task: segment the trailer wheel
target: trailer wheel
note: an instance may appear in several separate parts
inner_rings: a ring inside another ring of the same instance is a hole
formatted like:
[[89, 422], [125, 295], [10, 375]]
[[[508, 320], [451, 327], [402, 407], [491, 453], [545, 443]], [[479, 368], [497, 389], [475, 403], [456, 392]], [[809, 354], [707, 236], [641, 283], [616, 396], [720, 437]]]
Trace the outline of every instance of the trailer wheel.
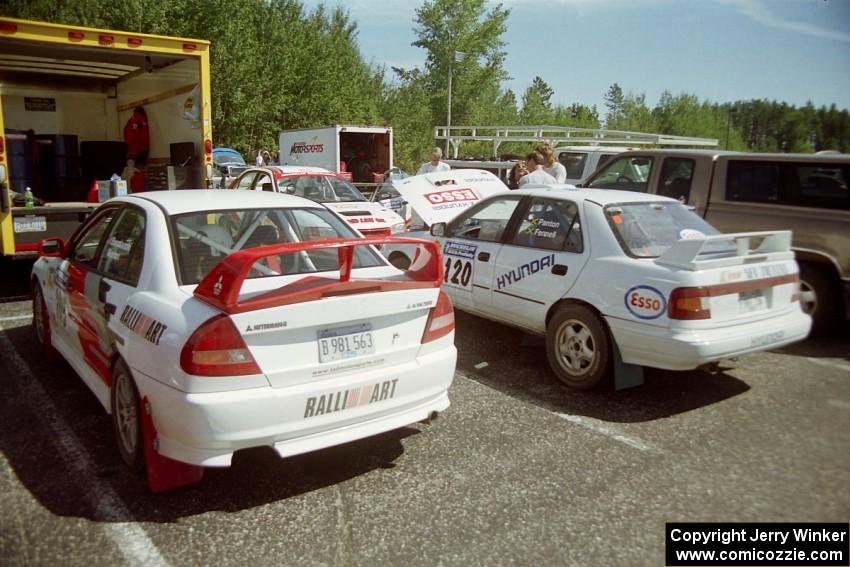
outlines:
[[573, 389], [586, 390], [599, 386], [610, 374], [612, 359], [611, 347], [607, 328], [594, 311], [584, 305], [570, 304], [560, 308], [551, 319], [547, 328], [546, 343], [547, 356], [551, 367], [562, 382]]

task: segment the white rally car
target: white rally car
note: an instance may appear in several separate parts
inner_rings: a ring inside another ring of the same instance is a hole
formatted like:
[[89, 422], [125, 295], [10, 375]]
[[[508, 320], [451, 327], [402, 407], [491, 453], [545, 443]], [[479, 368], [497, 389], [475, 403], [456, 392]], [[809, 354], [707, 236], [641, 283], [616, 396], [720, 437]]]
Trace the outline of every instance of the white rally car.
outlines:
[[611, 190], [601, 191], [556, 186], [507, 191], [483, 200], [449, 222], [433, 224], [430, 233], [441, 244], [445, 271], [444, 287], [457, 308], [546, 337], [548, 361], [559, 378], [571, 387], [582, 389], [594, 387], [610, 374], [615, 347], [625, 363], [674, 370], [687, 370], [726, 358], [781, 346], [807, 337], [811, 319], [800, 309], [798, 267], [790, 250], [790, 232], [722, 234], [676, 200], [645, 194]]
[[365, 236], [387, 236], [404, 230], [404, 219], [390, 208], [379, 203], [370, 201], [354, 186], [332, 172], [319, 167], [297, 166], [265, 166], [246, 169], [230, 184], [229, 188], [282, 193], [303, 197], [322, 204], [342, 216], [352, 227]]
[[265, 193], [199, 190], [144, 193], [107, 201], [66, 244], [57, 238], [43, 240], [32, 274], [34, 325], [39, 342], [49, 358], [61, 353], [111, 415], [121, 457], [134, 470], [146, 466], [151, 490], [160, 490], [200, 479], [201, 466], [228, 466], [235, 450], [269, 445], [284, 457], [354, 440], [421, 421], [449, 407], [448, 391], [455, 370], [454, 321], [451, 303], [440, 287], [442, 271], [438, 248], [433, 242], [404, 240], [420, 248], [416, 263], [405, 274], [388, 264], [372, 245], [395, 239], [364, 239], [326, 208], [299, 197]]
[[[449, 221], [461, 212], [477, 203], [482, 199], [506, 190], [507, 188], [496, 175], [484, 170], [468, 169], [459, 169], [412, 176], [393, 181], [393, 186], [406, 205], [408, 237], [429, 238], [428, 230], [433, 223]], [[381, 251], [393, 265], [403, 269], [407, 268], [414, 259], [416, 247], [396, 244], [382, 247]]]

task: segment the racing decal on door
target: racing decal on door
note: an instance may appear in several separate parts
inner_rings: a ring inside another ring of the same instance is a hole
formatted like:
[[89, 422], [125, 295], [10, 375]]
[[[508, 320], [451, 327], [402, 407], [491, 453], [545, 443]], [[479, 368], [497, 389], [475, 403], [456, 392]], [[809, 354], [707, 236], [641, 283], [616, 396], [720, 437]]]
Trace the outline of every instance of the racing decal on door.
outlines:
[[158, 347], [161, 337], [168, 326], [151, 318], [135, 308], [126, 305], [120, 317], [120, 322], [134, 333]]
[[496, 289], [498, 290], [517, 283], [523, 279], [555, 265], [555, 255], [552, 254], [533, 260], [499, 276], [496, 279]]
[[547, 220], [540, 217], [531, 216], [529, 220], [529, 226], [525, 229], [525, 233], [528, 235], [540, 238], [546, 238], [553, 239], [558, 237], [558, 230], [560, 226], [560, 222], [558, 221]]
[[630, 313], [639, 319], [650, 320], [661, 317], [667, 310], [667, 303], [666, 299], [662, 293], [654, 287], [647, 285], [638, 285], [631, 288], [627, 291], [624, 297], [625, 306]]
[[475, 254], [477, 250], [477, 246], [460, 242], [448, 241], [443, 248], [443, 252], [445, 259], [445, 266], [444, 285], [455, 287], [462, 289], [471, 289]]
[[360, 387], [307, 398], [305, 405], [304, 418], [332, 413], [366, 405], [394, 398], [398, 378]]

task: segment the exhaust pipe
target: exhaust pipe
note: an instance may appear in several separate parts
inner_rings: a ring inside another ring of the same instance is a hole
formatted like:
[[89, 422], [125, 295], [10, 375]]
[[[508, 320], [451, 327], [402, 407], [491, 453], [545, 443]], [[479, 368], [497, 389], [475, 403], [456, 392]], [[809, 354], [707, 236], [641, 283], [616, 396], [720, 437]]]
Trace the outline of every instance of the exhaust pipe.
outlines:
[[419, 422], [420, 423], [427, 425], [429, 425], [438, 419], [440, 413], [436, 411], [432, 411], [427, 418], [424, 419]]
[[718, 363], [716, 361], [711, 363], [705, 364], [699, 367], [702, 371], [707, 373], [711, 375], [718, 375], [721, 371]]

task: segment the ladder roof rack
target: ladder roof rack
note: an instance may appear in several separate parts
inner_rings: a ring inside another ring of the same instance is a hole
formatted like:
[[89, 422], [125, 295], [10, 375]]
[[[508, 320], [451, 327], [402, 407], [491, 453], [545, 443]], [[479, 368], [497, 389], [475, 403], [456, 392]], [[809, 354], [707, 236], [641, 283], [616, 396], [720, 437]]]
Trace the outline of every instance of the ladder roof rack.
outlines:
[[719, 141], [715, 139], [617, 130], [595, 129], [559, 126], [435, 126], [434, 137], [438, 140], [448, 140], [453, 148], [453, 157], [457, 158], [459, 148], [462, 141], [487, 141], [493, 143], [493, 157], [497, 156], [500, 144], [504, 142], [550, 142], [553, 146], [565, 143], [636, 145], [694, 146], [705, 147], [716, 147]]

